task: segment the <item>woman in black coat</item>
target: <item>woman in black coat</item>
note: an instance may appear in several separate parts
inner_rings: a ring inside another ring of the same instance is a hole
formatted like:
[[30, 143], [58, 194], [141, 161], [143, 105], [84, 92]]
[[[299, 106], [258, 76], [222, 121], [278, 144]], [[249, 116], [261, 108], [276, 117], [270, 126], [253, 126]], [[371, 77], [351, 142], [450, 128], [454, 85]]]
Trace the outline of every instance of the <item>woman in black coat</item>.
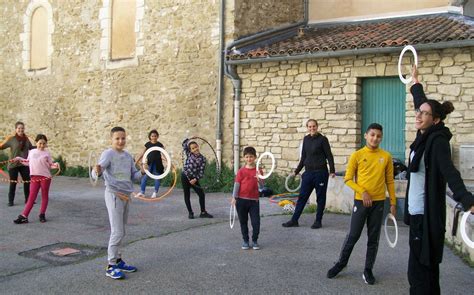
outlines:
[[416, 140], [410, 145], [410, 158], [408, 172], [409, 177], [405, 205], [405, 223], [410, 225], [410, 231], [409, 242], [410, 250], [408, 266], [408, 278], [410, 286], [410, 294], [440, 294], [439, 277], [439, 265], [442, 260], [445, 235], [446, 211], [446, 182], [454, 194], [453, 198], [457, 201], [462, 203], [464, 210], [474, 212], [474, 196], [467, 191], [459, 172], [453, 165], [449, 142], [452, 136], [450, 131], [443, 122], [447, 115], [454, 110], [452, 103], [446, 101], [442, 104], [435, 100], [427, 99], [422, 86], [418, 81], [418, 74], [415, 67], [413, 73], [414, 84], [410, 89], [413, 96], [416, 115], [415, 126], [417, 133]]

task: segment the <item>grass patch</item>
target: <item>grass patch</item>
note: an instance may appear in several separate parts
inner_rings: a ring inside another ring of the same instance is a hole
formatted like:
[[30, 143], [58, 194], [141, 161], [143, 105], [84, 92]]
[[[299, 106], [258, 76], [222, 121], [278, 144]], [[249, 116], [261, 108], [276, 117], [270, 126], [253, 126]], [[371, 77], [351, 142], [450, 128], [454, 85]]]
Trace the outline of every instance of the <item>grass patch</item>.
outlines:
[[445, 239], [445, 245], [452, 250], [455, 255], [461, 258], [461, 260], [469, 266], [469, 267], [474, 268], [474, 261], [471, 260], [469, 254], [461, 251], [459, 245], [454, 244], [456, 243], [451, 242], [447, 239]]

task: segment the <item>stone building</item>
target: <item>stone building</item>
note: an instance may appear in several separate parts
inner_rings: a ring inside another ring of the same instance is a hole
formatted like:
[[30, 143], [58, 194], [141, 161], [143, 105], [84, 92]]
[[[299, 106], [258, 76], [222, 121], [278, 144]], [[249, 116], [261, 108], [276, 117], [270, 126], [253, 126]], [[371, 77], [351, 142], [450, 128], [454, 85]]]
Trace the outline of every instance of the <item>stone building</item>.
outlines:
[[[0, 129], [5, 136], [11, 133], [15, 120], [25, 121], [29, 135], [41, 132], [50, 137], [50, 147], [54, 155], [62, 155], [72, 165], [85, 165], [89, 150], [103, 150], [108, 144], [108, 129], [119, 124], [128, 130], [129, 139], [128, 148], [134, 153], [140, 151], [150, 128], [159, 129], [161, 142], [176, 155], [180, 149], [180, 141], [188, 130], [213, 142], [221, 142], [222, 161], [232, 164], [237, 161], [243, 145], [255, 145], [259, 151], [270, 150], [278, 158], [278, 173], [286, 173], [297, 164], [299, 143], [305, 132], [304, 122], [311, 117], [318, 119], [321, 130], [331, 141], [338, 170], [343, 170], [349, 154], [361, 145], [361, 131], [368, 120], [379, 120], [364, 114], [382, 115], [399, 121], [386, 123], [385, 142], [393, 145], [393, 153], [405, 159], [408, 144], [414, 137], [413, 114], [407, 89], [397, 79], [397, 57], [405, 44], [412, 44], [418, 49], [421, 78], [430, 97], [453, 100], [456, 109], [447, 122], [454, 134], [453, 149], [457, 164], [461, 145], [473, 143], [473, 81], [471, 1], [430, 0], [413, 2], [407, 0], [390, 2], [299, 0], [269, 1], [237, 1], [197, 0], [193, 1], [97, 0], [84, 1], [8, 0], [1, 4], [2, 25], [0, 29], [4, 37], [0, 41], [1, 76], [0, 92], [1, 122]], [[387, 112], [388, 108], [377, 110], [379, 97], [387, 97], [395, 112]], [[220, 69], [219, 52], [225, 52], [225, 70]], [[379, 95], [381, 89], [391, 89], [393, 96]], [[221, 71], [233, 79], [221, 78]], [[410, 64], [407, 53], [404, 64]]]
[[[470, 146], [474, 143], [474, 62], [472, 58], [474, 50], [474, 18], [470, 17], [472, 1], [393, 1], [389, 2], [371, 1], [314, 1], [309, 1], [303, 22], [240, 39], [229, 45], [226, 57], [227, 72], [237, 87], [234, 95], [240, 102], [240, 119], [233, 118], [240, 123], [240, 146], [251, 145], [273, 152], [278, 159], [279, 168], [288, 170], [295, 167], [298, 161], [298, 147], [306, 129], [304, 125], [308, 118], [318, 119], [321, 133], [327, 136], [331, 144], [338, 170], [343, 170], [350, 154], [362, 145], [364, 129], [373, 121], [384, 124], [384, 139], [382, 146], [402, 161], [406, 160], [409, 147], [415, 136], [413, 103], [409, 90], [398, 78], [398, 62], [400, 53], [405, 45], [412, 45], [417, 49], [420, 77], [429, 98], [452, 101], [456, 109], [445, 122], [454, 134], [452, 144], [455, 163], [459, 164], [460, 148], [466, 147], [472, 153]], [[409, 53], [404, 55], [402, 68], [407, 75], [412, 62]], [[465, 179], [474, 180], [472, 166], [461, 170]]]
[[[133, 154], [141, 151], [149, 130], [155, 128], [160, 132], [160, 141], [178, 158], [180, 143], [187, 130], [213, 143], [222, 136], [222, 158], [229, 163], [232, 158], [232, 88], [229, 81], [219, 78], [219, 59], [225, 40], [231, 40], [273, 27], [295, 22], [303, 16], [303, 0], [266, 1], [168, 0], [164, 1], [142, 0], [5, 0], [0, 3], [1, 26], [0, 57], [1, 61], [0, 74], [0, 130], [3, 138], [12, 133], [15, 122], [19, 120], [26, 122], [27, 133], [31, 137], [40, 132], [48, 135], [50, 148], [54, 156], [61, 155], [72, 165], [86, 165], [89, 150], [99, 151], [107, 147], [110, 128], [116, 125], [124, 126], [128, 132], [128, 148]], [[221, 130], [216, 129], [217, 117], [221, 118]], [[220, 41], [221, 19], [224, 40]], [[220, 84], [224, 90], [220, 95]]]

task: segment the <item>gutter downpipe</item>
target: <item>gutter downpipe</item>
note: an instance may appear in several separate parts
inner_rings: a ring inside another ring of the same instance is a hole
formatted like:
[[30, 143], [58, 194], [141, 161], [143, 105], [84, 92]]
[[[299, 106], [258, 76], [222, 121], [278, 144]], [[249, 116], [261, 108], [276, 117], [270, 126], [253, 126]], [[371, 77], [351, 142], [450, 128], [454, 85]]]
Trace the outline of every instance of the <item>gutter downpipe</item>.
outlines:
[[222, 106], [222, 101], [224, 86], [223, 81], [224, 77], [223, 73], [224, 67], [224, 58], [225, 26], [225, 0], [220, 0], [220, 11], [219, 20], [220, 18], [219, 31], [220, 36], [219, 45], [219, 62], [218, 85], [218, 95], [216, 105], [216, 143], [217, 165], [220, 172], [222, 165], [222, 126], [221, 118]]
[[[230, 61], [225, 60], [224, 74], [231, 79], [234, 90], [234, 121], [233, 144], [233, 166], [234, 174], [237, 174], [239, 168], [240, 158], [240, 112], [241, 94], [242, 90], [241, 88], [242, 82], [236, 70], [236, 65], [241, 63], [233, 63]], [[293, 24], [258, 33], [251, 36], [236, 40], [227, 45], [224, 52], [224, 56], [226, 56], [230, 50], [236, 46], [275, 34], [284, 31], [307, 25], [308, 21], [308, 0], [304, 0], [304, 20], [300, 22]]]

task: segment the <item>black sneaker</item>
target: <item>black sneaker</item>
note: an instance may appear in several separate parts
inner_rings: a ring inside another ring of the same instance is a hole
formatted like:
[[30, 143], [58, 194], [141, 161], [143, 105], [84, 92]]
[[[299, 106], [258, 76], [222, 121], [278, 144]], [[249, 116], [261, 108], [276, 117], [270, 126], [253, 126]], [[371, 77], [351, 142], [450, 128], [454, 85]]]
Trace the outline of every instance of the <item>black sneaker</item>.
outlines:
[[363, 276], [364, 282], [370, 285], [374, 285], [375, 281], [375, 279], [374, 277], [371, 269], [367, 269], [367, 267], [364, 271]]
[[298, 227], [299, 225], [298, 221], [295, 222], [291, 220], [282, 224], [283, 227]]
[[10, 207], [14, 206], [14, 203], [13, 202], [9, 202], [8, 205]]
[[19, 215], [18, 218], [13, 221], [15, 224], [19, 224], [28, 223], [28, 218], [25, 217], [21, 215]]
[[202, 218], [213, 218], [213, 216], [205, 211], [206, 212], [201, 212], [199, 217]]
[[46, 221], [45, 214], [40, 214], [39, 216], [39, 220], [41, 223], [45, 223]]
[[315, 221], [311, 227], [311, 229], [318, 229], [322, 227], [322, 225], [321, 221]]
[[194, 213], [189, 213], [188, 215], [188, 219], [194, 219]]
[[333, 278], [341, 272], [341, 271], [347, 266], [342, 264], [338, 262], [327, 272], [327, 278]]

